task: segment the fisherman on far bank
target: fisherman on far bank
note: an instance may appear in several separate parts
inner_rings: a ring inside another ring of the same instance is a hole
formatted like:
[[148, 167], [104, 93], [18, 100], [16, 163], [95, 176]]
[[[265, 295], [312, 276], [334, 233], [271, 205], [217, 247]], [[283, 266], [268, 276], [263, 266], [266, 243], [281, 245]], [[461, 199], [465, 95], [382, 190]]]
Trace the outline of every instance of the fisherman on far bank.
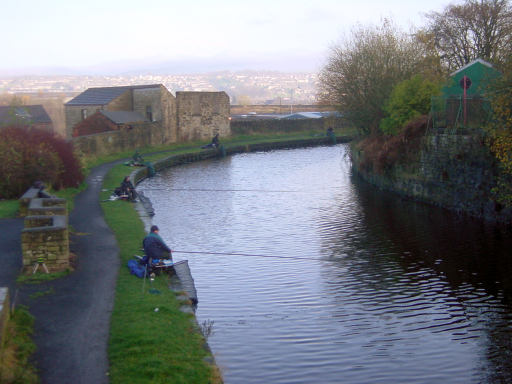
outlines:
[[212, 138], [211, 143], [210, 143], [201, 147], [202, 149], [213, 148], [218, 148], [220, 144], [219, 135], [218, 133]]
[[326, 135], [331, 142], [332, 144], [336, 144], [336, 137], [334, 131], [332, 127], [329, 127], [326, 132]]

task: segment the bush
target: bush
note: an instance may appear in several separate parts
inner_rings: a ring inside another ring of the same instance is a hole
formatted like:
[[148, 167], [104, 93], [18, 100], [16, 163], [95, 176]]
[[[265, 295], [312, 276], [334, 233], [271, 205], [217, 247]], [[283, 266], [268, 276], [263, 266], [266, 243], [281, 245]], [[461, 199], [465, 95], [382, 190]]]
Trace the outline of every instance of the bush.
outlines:
[[11, 126], [0, 130], [0, 173], [2, 177], [0, 181], [0, 198], [17, 198], [37, 180], [41, 180], [56, 189], [64, 187], [77, 187], [83, 180], [83, 174], [78, 159], [74, 156], [72, 144], [57, 136], [52, 133], [35, 129], [23, 128]]
[[401, 82], [394, 87], [388, 100], [384, 107], [384, 111], [389, 115], [380, 121], [380, 129], [384, 134], [395, 135], [410, 121], [429, 112], [431, 104], [431, 97], [440, 94], [440, 86], [434, 82], [424, 78], [420, 75], [416, 75], [411, 78]]

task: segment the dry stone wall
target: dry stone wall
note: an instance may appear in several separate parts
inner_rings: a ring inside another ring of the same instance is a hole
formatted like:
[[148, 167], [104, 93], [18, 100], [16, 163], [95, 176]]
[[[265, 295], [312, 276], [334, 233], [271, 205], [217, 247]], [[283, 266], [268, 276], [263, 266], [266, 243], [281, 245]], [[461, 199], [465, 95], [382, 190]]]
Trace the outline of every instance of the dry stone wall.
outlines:
[[55, 272], [64, 270], [69, 268], [69, 236], [66, 216], [27, 216], [25, 219], [25, 227], [22, 231], [22, 245], [23, 267], [25, 272], [32, 272], [34, 266], [43, 261], [50, 272]]
[[21, 238], [22, 244], [22, 259], [24, 272], [30, 273], [36, 265], [44, 263], [46, 268], [51, 272], [61, 271], [69, 268], [69, 237], [67, 217], [66, 199], [57, 198], [32, 198], [28, 206], [27, 214], [25, 217]]

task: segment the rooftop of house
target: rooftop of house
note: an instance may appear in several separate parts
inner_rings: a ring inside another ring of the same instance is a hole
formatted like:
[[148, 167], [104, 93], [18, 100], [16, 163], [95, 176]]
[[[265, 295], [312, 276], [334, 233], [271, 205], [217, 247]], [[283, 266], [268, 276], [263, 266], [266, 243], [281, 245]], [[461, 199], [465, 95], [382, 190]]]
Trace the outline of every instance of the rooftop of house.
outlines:
[[27, 123], [50, 124], [53, 122], [42, 105], [27, 105], [25, 106], [0, 106], [0, 125], [3, 125], [11, 123], [21, 123], [19, 122]]
[[101, 105], [105, 105], [123, 94], [128, 91], [136, 89], [143, 89], [156, 88], [161, 87], [161, 84], [150, 84], [148, 85], [127, 86], [111, 87], [105, 87], [89, 88], [65, 104], [65, 105], [70, 106]]

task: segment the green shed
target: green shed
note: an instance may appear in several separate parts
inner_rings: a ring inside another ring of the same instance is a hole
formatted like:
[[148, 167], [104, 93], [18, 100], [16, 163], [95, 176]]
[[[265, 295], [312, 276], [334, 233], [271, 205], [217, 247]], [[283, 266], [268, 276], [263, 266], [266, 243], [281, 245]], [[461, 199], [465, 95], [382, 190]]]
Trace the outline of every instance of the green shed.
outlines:
[[487, 85], [493, 80], [500, 76], [502, 74], [489, 63], [481, 59], [476, 59], [451, 74], [449, 84], [442, 88], [442, 95], [445, 97], [464, 96], [464, 80], [466, 83], [466, 97], [482, 96], [485, 92]]

